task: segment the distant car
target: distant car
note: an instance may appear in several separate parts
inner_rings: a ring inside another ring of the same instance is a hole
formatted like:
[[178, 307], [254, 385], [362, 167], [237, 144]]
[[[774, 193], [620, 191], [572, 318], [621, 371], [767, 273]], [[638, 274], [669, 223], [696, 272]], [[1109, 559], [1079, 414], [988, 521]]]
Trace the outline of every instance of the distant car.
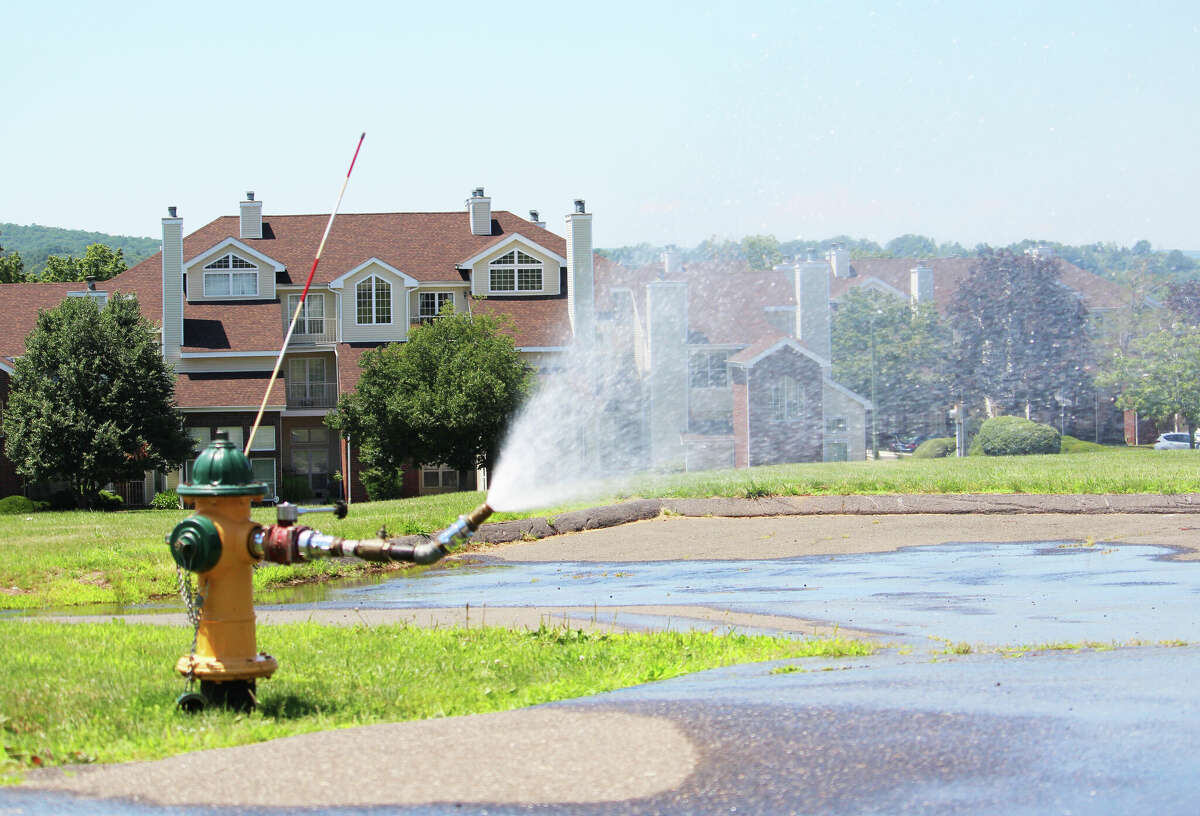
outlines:
[[899, 453], [912, 453], [923, 442], [932, 437], [925, 435], [918, 435], [914, 436], [897, 436], [892, 439], [889, 446], [892, 451]]
[[1154, 449], [1158, 450], [1179, 449], [1190, 449], [1191, 447], [1189, 434], [1181, 432], [1168, 432], [1160, 435], [1154, 445]]

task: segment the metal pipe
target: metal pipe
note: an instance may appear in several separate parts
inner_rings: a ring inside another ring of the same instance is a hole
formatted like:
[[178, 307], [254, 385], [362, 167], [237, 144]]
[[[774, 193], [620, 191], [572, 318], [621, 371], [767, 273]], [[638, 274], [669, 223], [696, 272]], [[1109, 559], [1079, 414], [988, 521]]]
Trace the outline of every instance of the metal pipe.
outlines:
[[435, 563], [450, 554], [452, 548], [466, 542], [494, 511], [485, 503], [459, 518], [436, 537], [416, 545], [379, 539], [349, 540], [319, 532], [308, 527], [289, 524], [278, 524], [253, 530], [248, 540], [248, 550], [255, 559], [285, 564], [340, 557], [354, 557], [373, 562], [399, 561], [424, 565]]

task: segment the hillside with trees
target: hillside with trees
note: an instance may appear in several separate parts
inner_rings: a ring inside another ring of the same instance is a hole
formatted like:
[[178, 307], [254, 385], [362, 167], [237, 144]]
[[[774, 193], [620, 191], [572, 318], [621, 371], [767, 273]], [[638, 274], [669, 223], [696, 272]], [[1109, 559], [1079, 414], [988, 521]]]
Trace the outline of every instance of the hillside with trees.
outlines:
[[[83, 259], [87, 254], [88, 247], [96, 244], [108, 246], [113, 252], [122, 254], [124, 264], [132, 266], [159, 251], [160, 239], [117, 235], [36, 225], [25, 226], [0, 222], [0, 255], [11, 260], [14, 253], [19, 254], [25, 279], [41, 279], [50, 257]], [[53, 278], [60, 279], [61, 271]], [[13, 282], [5, 279], [1, 282]]]

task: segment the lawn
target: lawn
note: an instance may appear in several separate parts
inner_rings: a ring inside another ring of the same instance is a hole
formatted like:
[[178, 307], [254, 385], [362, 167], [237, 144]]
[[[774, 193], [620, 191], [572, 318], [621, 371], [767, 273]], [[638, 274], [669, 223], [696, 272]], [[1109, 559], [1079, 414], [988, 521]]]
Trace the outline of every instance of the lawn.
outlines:
[[29, 767], [158, 758], [189, 751], [258, 742], [299, 733], [375, 723], [498, 711], [582, 696], [730, 664], [790, 658], [867, 655], [875, 648], [869, 643], [838, 638], [807, 640], [710, 633], [591, 634], [564, 628], [518, 631], [503, 629], [423, 629], [399, 626], [345, 628], [305, 624], [258, 627], [259, 645], [279, 660], [277, 675], [258, 684], [259, 709], [248, 714], [209, 709], [193, 716], [179, 712], [173, 702], [184, 686], [172, 667], [189, 643], [183, 629], [111, 622], [75, 625], [0, 620], [0, 783], [17, 781]]
[[[494, 521], [530, 515], [549, 515], [638, 496], [679, 497], [913, 493], [1200, 493], [1200, 452], [1113, 448], [1101, 452], [1019, 457], [976, 457], [940, 459], [890, 459], [866, 462], [797, 464], [699, 473], [640, 477], [610, 488], [610, 495], [591, 496], [568, 507], [545, 508], [523, 514], [496, 514]], [[176, 575], [163, 538], [187, 511], [145, 511], [109, 512], [49, 512], [0, 516], [0, 609], [25, 609], [100, 604], [125, 607], [176, 596]], [[384, 525], [391, 535], [437, 531], [484, 499], [483, 493], [454, 493], [428, 497], [354, 505], [348, 518], [340, 521], [325, 515], [305, 516], [305, 521], [325, 532], [350, 538], [372, 537]], [[254, 572], [257, 591], [299, 582], [353, 576], [381, 568], [363, 562], [323, 561], [295, 566], [266, 565]], [[273, 509], [255, 509], [254, 518], [265, 525], [274, 520]]]

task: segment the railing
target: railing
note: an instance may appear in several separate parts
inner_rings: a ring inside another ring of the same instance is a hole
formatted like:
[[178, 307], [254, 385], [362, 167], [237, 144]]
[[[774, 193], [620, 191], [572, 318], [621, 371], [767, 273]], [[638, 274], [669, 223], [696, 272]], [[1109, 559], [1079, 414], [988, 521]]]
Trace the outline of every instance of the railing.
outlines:
[[410, 326], [415, 326], [429, 323], [436, 319], [439, 316], [427, 315], [419, 315], [410, 317]]
[[292, 409], [322, 409], [335, 407], [337, 400], [337, 383], [318, 383], [302, 381], [300, 382], [288, 382], [286, 386], [287, 396], [287, 408]]
[[[332, 317], [301, 317], [297, 322], [291, 341], [292, 344], [303, 345], [333, 343], [337, 341], [337, 334], [336, 319]], [[291, 317], [290, 314], [285, 317], [284, 328], [285, 333]]]

